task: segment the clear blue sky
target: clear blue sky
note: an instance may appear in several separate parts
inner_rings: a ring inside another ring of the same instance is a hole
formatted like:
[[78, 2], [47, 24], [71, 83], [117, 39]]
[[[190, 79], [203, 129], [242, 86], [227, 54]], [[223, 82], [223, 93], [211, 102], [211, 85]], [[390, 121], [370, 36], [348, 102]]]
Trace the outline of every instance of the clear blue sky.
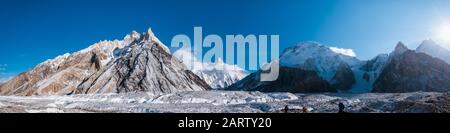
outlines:
[[101, 40], [121, 39], [132, 30], [143, 32], [150, 26], [163, 43], [169, 44], [172, 37], [177, 34], [184, 33], [192, 36], [193, 26], [202, 26], [204, 34], [276, 34], [280, 35], [281, 50], [298, 42], [311, 40], [320, 42], [327, 45], [353, 49], [360, 59], [369, 59], [380, 53], [386, 53], [393, 49], [396, 42], [403, 41], [413, 48], [422, 40], [435, 37], [433, 30], [450, 17], [450, 1], [426, 0], [331, 0], [327, 1], [317, 0], [191, 0], [162, 0], [158, 1], [144, 0], [1, 0], [0, 5], [0, 78], [26, 71], [43, 61], [68, 52], [75, 52]]

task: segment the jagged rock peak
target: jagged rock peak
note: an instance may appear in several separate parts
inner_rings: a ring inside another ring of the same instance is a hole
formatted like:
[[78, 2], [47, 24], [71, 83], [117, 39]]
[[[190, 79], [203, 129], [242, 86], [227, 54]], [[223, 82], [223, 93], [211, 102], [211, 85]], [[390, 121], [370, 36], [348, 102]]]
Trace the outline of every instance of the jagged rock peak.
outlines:
[[22, 96], [41, 95], [60, 95], [81, 94], [104, 93], [145, 92], [154, 94], [184, 91], [197, 91], [210, 89], [210, 86], [203, 80], [189, 70], [179, 61], [172, 57], [168, 48], [157, 39], [150, 28], [147, 32], [141, 33], [133, 31], [125, 36], [124, 40], [102, 41], [80, 51], [69, 54], [65, 54], [54, 59], [49, 60], [37, 66], [31, 70], [23, 73], [17, 76], [0, 86], [0, 95], [18, 95]]
[[146, 38], [148, 38], [152, 40], [155, 38], [156, 38], [151, 28], [149, 28], [146, 33]]
[[393, 52], [394, 55], [399, 54], [401, 54], [408, 50], [409, 50], [404, 44], [403, 42], [399, 41], [396, 46], [394, 51]]

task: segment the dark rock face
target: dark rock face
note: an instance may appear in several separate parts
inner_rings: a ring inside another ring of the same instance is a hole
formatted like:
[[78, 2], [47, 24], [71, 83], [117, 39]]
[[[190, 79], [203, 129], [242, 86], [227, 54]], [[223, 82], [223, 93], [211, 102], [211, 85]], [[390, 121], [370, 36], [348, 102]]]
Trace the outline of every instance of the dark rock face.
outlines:
[[417, 53], [411, 50], [408, 50], [400, 54], [394, 55], [391, 60], [384, 68], [378, 79], [376, 80], [374, 85], [373, 92], [403, 92], [426, 91], [434, 91], [441, 92], [450, 90], [450, 66], [445, 62], [439, 59], [435, 58], [423, 53]]
[[391, 53], [394, 55], [398, 55], [403, 53], [409, 50], [403, 43], [404, 42], [398, 42], [393, 52]]
[[95, 66], [94, 67], [98, 70], [100, 69], [101, 65], [101, 61], [98, 56], [94, 53], [93, 52], [93, 56], [91, 58], [91, 64]]
[[260, 72], [256, 72], [251, 74], [242, 80], [234, 84], [227, 88], [227, 90], [239, 90], [251, 91], [274, 92], [281, 92], [304, 93], [327, 92], [337, 92], [337, 90], [331, 86], [328, 82], [320, 78], [316, 72], [297, 68], [284, 67], [280, 67], [279, 76], [276, 81], [268, 82], [260, 82], [259, 78]]
[[120, 53], [120, 57], [112, 63], [106, 66], [106, 67], [82, 82], [74, 93], [80, 94], [91, 93], [115, 92], [119, 93], [126, 92], [133, 92], [142, 91], [157, 94], [178, 92], [181, 91], [197, 91], [210, 89], [209, 85], [189, 70], [179, 61], [172, 57], [163, 47], [158, 41], [151, 39], [154, 38], [151, 32], [150, 32], [135, 40], [134, 40], [133, 44], [126, 48], [126, 52]]
[[363, 76], [363, 79], [367, 82], [371, 81], [370, 80], [370, 76], [366, 71]]
[[377, 71], [383, 68], [383, 67], [387, 61], [388, 59], [388, 54], [381, 54], [379, 55], [374, 58], [370, 60], [369, 60], [362, 65], [360, 69], [367, 72], [372, 72]]
[[340, 90], [346, 90], [351, 89], [352, 85], [356, 82], [354, 74], [349, 65], [345, 63], [341, 63], [343, 64], [340, 64], [337, 70], [335, 75], [332, 79], [331, 81], [332, 87], [337, 89]]
[[210, 89], [208, 85], [196, 75], [186, 69], [183, 64], [175, 59], [155, 42], [148, 42], [144, 41], [130, 47], [130, 52], [125, 53], [116, 61], [94, 75], [85, 80], [77, 89], [74, 93], [90, 93], [113, 92], [131, 92], [140, 91], [149, 92], [157, 94], [164, 93], [169, 93], [183, 91], [205, 90]]

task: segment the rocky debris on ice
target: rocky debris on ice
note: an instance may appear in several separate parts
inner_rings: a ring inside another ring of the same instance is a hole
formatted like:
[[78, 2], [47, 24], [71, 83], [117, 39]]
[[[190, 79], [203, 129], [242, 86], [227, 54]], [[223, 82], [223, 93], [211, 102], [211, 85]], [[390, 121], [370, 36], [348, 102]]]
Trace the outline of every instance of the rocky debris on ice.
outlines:
[[13, 112], [26, 112], [35, 113], [44, 112], [49, 113], [92, 112], [115, 112], [138, 113], [163, 113], [167, 112], [182, 113], [245, 113], [282, 112], [287, 104], [290, 112], [305, 113], [334, 113], [338, 112], [338, 104], [342, 103], [346, 106], [345, 111], [352, 113], [384, 112], [387, 113], [414, 113], [449, 112], [450, 106], [450, 92], [424, 92], [402, 93], [374, 93], [356, 94], [334, 93], [307, 94], [303, 93], [271, 93], [236, 91], [189, 91], [169, 94], [157, 95], [150, 93], [131, 93], [109, 94], [93, 94], [62, 96], [31, 96], [27, 97], [17, 96], [0, 96], [0, 112], [12, 113]]

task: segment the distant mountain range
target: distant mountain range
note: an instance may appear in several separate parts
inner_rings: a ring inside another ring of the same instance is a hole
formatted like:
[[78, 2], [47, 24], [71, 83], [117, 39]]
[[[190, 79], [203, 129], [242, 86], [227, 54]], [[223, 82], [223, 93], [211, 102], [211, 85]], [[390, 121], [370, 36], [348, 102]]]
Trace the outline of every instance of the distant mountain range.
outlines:
[[[215, 89], [223, 89], [245, 77], [247, 72], [235, 65], [231, 65], [224, 63], [220, 60], [215, 63], [203, 63], [194, 58], [192, 52], [181, 49], [177, 51], [172, 55], [167, 47], [155, 36], [150, 28], [146, 33], [139, 33], [134, 31], [125, 36], [123, 40], [106, 41], [102, 41], [80, 51], [72, 53], [68, 53], [46, 61], [38, 65], [30, 71], [24, 72], [4, 83], [0, 83], [0, 95], [21, 95], [25, 96], [36, 95], [64, 95], [77, 94], [110, 93], [135, 92], [140, 91], [155, 94], [171, 93], [182, 91], [197, 91]], [[190, 66], [195, 64], [195, 68]]]
[[416, 48], [416, 52], [424, 53], [429, 55], [440, 59], [447, 62], [448, 63], [450, 63], [450, 51], [445, 48], [442, 47], [432, 40], [425, 40]]
[[450, 52], [437, 44], [431, 40], [426, 40], [415, 50], [409, 50], [401, 41], [396, 45], [395, 50], [388, 54], [381, 54], [372, 59], [366, 61], [362, 61], [353, 56], [337, 52], [331, 48], [316, 42], [305, 42], [286, 49], [280, 56], [281, 67], [280, 74], [280, 78], [274, 82], [259, 82], [258, 72], [250, 75], [226, 89], [231, 90], [246, 90], [270, 92], [282, 91], [295, 92], [354, 92], [358, 93], [369, 92], [403, 92], [426, 91], [437, 91], [441, 92], [450, 90], [450, 66], [444, 61], [449, 59]]
[[435, 51], [441, 51], [445, 49], [426, 40], [417, 48], [422, 51], [416, 51], [407, 49], [403, 44], [399, 43], [393, 53], [390, 57], [388, 63], [384, 65], [384, 69], [381, 71], [380, 75], [375, 82], [373, 86], [373, 92], [403, 92], [426, 91], [437, 91], [441, 92], [450, 90], [450, 66], [442, 59], [446, 57], [444, 53], [434, 54], [440, 57], [435, 58], [427, 54], [431, 54]]
[[401, 41], [396, 45], [395, 50], [388, 54], [380, 54], [369, 60], [359, 60], [351, 50], [326, 46], [316, 42], [304, 42], [288, 48], [283, 51], [280, 57], [280, 69], [279, 78], [272, 82], [260, 82], [259, 71], [250, 74], [235, 65], [226, 64], [219, 59], [214, 63], [203, 63], [194, 58], [192, 52], [181, 49], [172, 54], [166, 46], [155, 36], [151, 29], [144, 33], [132, 32], [125, 36], [123, 40], [102, 41], [80, 51], [62, 55], [44, 62], [29, 71], [20, 74], [4, 83], [0, 83], [0, 95], [19, 95], [23, 96], [38, 95], [60, 95], [106, 93], [147, 92], [153, 94], [160, 94], [187, 91], [201, 91], [215, 89], [274, 92], [314, 93], [327, 92], [347, 92], [356, 93], [379, 92], [385, 93], [396, 92], [434, 91], [450, 91], [450, 52], [431, 40], [424, 40], [416, 50], [408, 49]]
[[181, 49], [176, 51], [173, 55], [186, 65], [189, 70], [190, 70], [202, 79], [207, 83], [214, 89], [221, 89], [225, 88], [242, 79], [249, 74], [245, 70], [236, 65], [232, 65], [224, 63], [220, 58], [214, 63], [203, 62], [196, 59], [192, 51]]

